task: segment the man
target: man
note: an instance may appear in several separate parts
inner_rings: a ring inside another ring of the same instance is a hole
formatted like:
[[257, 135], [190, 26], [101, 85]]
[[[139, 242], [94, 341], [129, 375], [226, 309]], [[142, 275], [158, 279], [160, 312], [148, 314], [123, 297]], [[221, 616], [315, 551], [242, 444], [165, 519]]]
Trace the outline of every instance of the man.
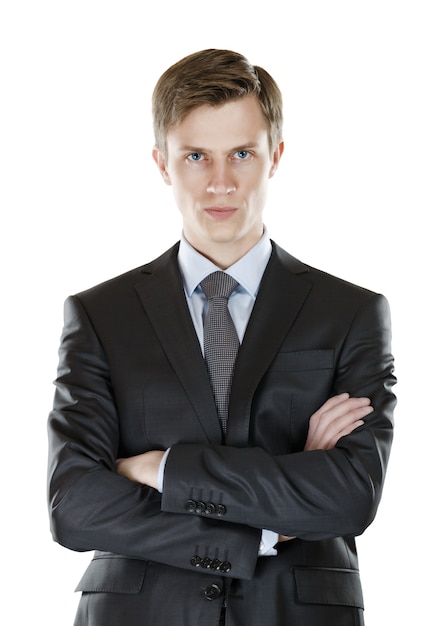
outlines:
[[[270, 241], [262, 223], [268, 184], [278, 166], [283, 152], [281, 95], [272, 77], [237, 53], [208, 49], [185, 58], [164, 72], [154, 91], [153, 106], [156, 145], [152, 153], [165, 183], [172, 186], [183, 224], [182, 241], [153, 262], [67, 300], [54, 407], [49, 420], [49, 496], [52, 533], [56, 541], [73, 550], [97, 550], [77, 589], [82, 592], [76, 626], [148, 625], [310, 626], [363, 624], [363, 603], [354, 538], [372, 522], [381, 496], [392, 438], [393, 376], [388, 305], [381, 296], [308, 267]], [[227, 295], [212, 294], [212, 284], [227, 283]]]

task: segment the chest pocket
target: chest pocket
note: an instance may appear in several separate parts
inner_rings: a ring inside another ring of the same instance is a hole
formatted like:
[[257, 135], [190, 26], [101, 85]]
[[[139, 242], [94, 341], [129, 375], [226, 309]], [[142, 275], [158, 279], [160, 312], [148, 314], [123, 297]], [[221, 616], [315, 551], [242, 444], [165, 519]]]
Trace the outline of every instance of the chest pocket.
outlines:
[[271, 364], [256, 392], [252, 406], [250, 430], [250, 445], [260, 445], [272, 454], [285, 454], [302, 450], [307, 436], [309, 417], [333, 394], [332, 389], [335, 366], [335, 355], [333, 349], [316, 349], [307, 351], [280, 352]]
[[318, 370], [331, 369], [334, 367], [334, 349], [320, 349], [318, 350], [312, 350], [288, 352], [280, 352], [270, 367], [270, 372], [277, 372]]

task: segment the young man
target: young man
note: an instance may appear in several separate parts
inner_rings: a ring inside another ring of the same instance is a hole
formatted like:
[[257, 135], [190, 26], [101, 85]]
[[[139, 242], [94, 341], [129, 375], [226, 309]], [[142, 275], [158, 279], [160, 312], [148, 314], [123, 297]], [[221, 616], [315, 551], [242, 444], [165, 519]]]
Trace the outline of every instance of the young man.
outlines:
[[[97, 550], [77, 589], [82, 592], [76, 626], [147, 625], [310, 626], [363, 624], [363, 604], [354, 538], [372, 522], [380, 500], [392, 438], [392, 414], [395, 403], [388, 303], [383, 297], [308, 267], [269, 241], [262, 222], [269, 180], [277, 169], [283, 152], [281, 95], [272, 77], [235, 52], [207, 49], [183, 59], [164, 73], [154, 90], [153, 105], [156, 144], [152, 154], [165, 183], [172, 186], [183, 223], [182, 241], [153, 262], [67, 300], [54, 407], [49, 420], [49, 490], [51, 526], [54, 539], [72, 550]], [[227, 295], [210, 294], [211, 284], [229, 283]]]

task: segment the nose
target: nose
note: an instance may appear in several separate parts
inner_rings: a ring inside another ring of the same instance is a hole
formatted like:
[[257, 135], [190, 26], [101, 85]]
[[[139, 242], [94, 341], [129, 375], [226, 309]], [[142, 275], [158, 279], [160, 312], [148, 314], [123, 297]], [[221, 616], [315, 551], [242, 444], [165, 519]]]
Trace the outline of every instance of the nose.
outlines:
[[216, 195], [227, 195], [235, 191], [236, 191], [236, 184], [231, 169], [230, 165], [222, 163], [216, 163], [211, 166], [207, 187], [207, 192]]

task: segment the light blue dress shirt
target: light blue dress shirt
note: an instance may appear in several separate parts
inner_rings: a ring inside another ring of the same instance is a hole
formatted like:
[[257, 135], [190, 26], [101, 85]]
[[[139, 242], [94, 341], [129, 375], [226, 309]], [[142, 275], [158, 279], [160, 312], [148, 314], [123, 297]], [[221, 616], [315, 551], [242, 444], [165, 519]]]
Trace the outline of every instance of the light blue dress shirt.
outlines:
[[[257, 244], [247, 253], [225, 271], [237, 281], [239, 285], [229, 298], [229, 309], [240, 341], [241, 343], [255, 302], [261, 280], [272, 251], [272, 246], [266, 231]], [[186, 298], [202, 351], [203, 349], [203, 326], [207, 308], [207, 300], [204, 293], [199, 285], [202, 280], [211, 273], [220, 270], [214, 263], [199, 253], [182, 236], [178, 257], [178, 262], [183, 278]]]
[[[231, 276], [240, 284], [229, 298], [229, 310], [235, 326], [241, 344], [253, 308], [263, 274], [265, 270], [272, 251], [272, 246], [266, 230], [257, 244], [235, 263], [224, 271]], [[182, 235], [178, 256], [178, 261], [183, 280], [185, 293], [189, 309], [202, 351], [203, 353], [203, 334], [204, 320], [207, 310], [207, 300], [200, 286], [200, 282], [211, 273], [217, 271], [223, 271], [219, 267], [195, 250]], [[278, 534], [269, 530], [263, 530], [259, 552], [259, 556], [265, 556], [276, 555], [276, 550], [272, 547], [278, 542]], [[161, 463], [158, 477], [159, 491], [162, 491], [167, 451]]]

